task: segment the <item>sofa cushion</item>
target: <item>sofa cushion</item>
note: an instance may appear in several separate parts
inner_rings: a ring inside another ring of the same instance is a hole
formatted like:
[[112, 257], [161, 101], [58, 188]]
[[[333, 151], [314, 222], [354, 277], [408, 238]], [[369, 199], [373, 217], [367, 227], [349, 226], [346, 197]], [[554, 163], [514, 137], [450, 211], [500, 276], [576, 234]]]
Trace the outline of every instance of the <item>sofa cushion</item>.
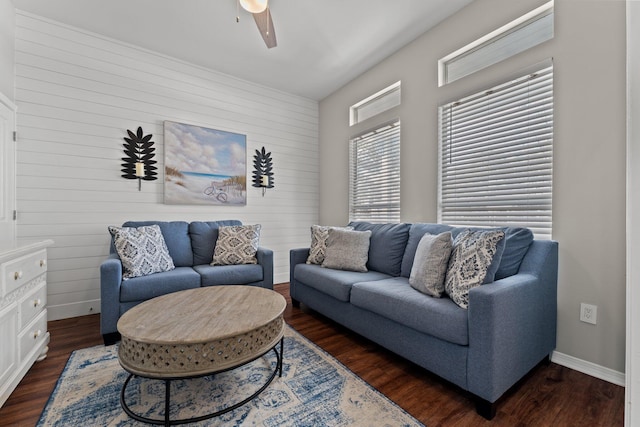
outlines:
[[414, 289], [410, 285], [407, 278], [401, 277], [388, 278], [390, 279], [355, 283], [351, 291], [351, 304], [358, 307], [375, 313], [419, 331], [450, 342], [461, 345], [468, 345], [468, 311], [459, 307], [448, 298], [433, 298]]
[[128, 221], [123, 224], [123, 227], [137, 227], [157, 224], [161, 230], [166, 244], [170, 254], [176, 267], [193, 266], [193, 253], [191, 247], [191, 240], [188, 231], [188, 223], [183, 221], [173, 221], [169, 222], [157, 221]]
[[361, 272], [367, 272], [367, 263], [369, 251], [371, 231], [356, 231], [333, 228], [328, 230], [327, 245], [324, 259], [322, 266], [328, 268]]
[[376, 271], [360, 272], [349, 271], [324, 268], [318, 265], [308, 264], [297, 264], [294, 269], [294, 279], [297, 281], [344, 302], [348, 302], [350, 298], [351, 287], [355, 282], [364, 281], [379, 280], [391, 277], [390, 276]]
[[131, 227], [117, 227], [109, 226], [108, 229], [113, 238], [113, 243], [117, 253], [122, 263], [123, 271], [123, 280], [127, 280], [131, 278], [148, 275], [154, 273], [173, 270], [175, 266], [166, 246], [161, 230], [157, 225], [149, 225], [151, 226]]
[[144, 301], [158, 296], [173, 292], [200, 287], [201, 282], [200, 275], [190, 267], [178, 267], [173, 270], [165, 272], [157, 273], [146, 276], [133, 278], [122, 282], [120, 290], [120, 302]]
[[229, 265], [252, 264], [257, 264], [256, 252], [259, 246], [261, 224], [255, 225], [227, 226], [220, 227], [211, 265]]
[[263, 270], [261, 265], [253, 264], [235, 265], [212, 266], [208, 265], [197, 265], [192, 268], [201, 275], [201, 286], [226, 285], [235, 285], [246, 284], [263, 280]]
[[328, 232], [330, 228], [338, 228], [346, 230], [353, 230], [353, 227], [333, 227], [329, 226], [311, 225], [311, 242], [308, 257], [306, 261], [307, 264], [322, 264], [324, 260], [326, 251], [326, 241], [328, 237]]
[[495, 279], [497, 280], [517, 274], [521, 263], [530, 246], [534, 239], [532, 231], [528, 228], [514, 227], [507, 227], [505, 230], [505, 248], [498, 268], [495, 275]]
[[360, 231], [370, 230], [372, 233], [370, 241], [369, 256], [367, 264], [368, 269], [380, 272], [394, 276], [399, 276], [401, 272], [402, 263], [405, 250], [409, 236], [410, 224], [402, 223], [375, 224], [367, 222], [350, 222], [349, 225]]
[[504, 232], [500, 230], [466, 230], [456, 236], [447, 270], [445, 282], [445, 290], [452, 300], [462, 308], [467, 308], [469, 300], [468, 296], [469, 290], [484, 283], [487, 272], [493, 260], [499, 242], [504, 239]]
[[191, 241], [191, 245], [193, 253], [193, 265], [210, 264], [213, 258], [214, 249], [218, 238], [219, 228], [222, 226], [230, 226], [243, 225], [239, 220], [222, 220], [220, 221], [205, 222], [197, 221], [189, 223], [188, 230]]
[[415, 289], [421, 292], [434, 297], [440, 297], [444, 291], [444, 283], [448, 264], [453, 244], [451, 232], [445, 232], [438, 235], [434, 235], [427, 233], [423, 236], [419, 243], [416, 253], [409, 280], [410, 285]]

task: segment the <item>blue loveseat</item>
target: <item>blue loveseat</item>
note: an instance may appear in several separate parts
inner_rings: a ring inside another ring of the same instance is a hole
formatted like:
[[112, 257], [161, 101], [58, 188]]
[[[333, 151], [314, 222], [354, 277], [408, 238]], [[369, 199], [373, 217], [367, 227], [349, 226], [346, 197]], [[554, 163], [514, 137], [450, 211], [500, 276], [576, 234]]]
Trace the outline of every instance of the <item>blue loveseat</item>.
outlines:
[[411, 287], [409, 279], [418, 243], [425, 233], [437, 234], [450, 230], [454, 238], [464, 229], [441, 224], [374, 224], [363, 222], [355, 222], [348, 224], [358, 231], [372, 230], [366, 272], [342, 271], [306, 263], [309, 252], [308, 247], [290, 250], [290, 294], [294, 305], [299, 306], [300, 302], [475, 395], [477, 412], [490, 420], [495, 415], [496, 401], [512, 386], [541, 361], [548, 360], [556, 344], [558, 245], [556, 241], [534, 240], [530, 230], [523, 228], [504, 228], [504, 251], [494, 257], [498, 266], [494, 282], [470, 289], [468, 309], [461, 308], [445, 295], [441, 299], [428, 296]]
[[197, 221], [189, 223], [182, 221], [163, 222], [159, 221], [131, 221], [124, 223], [122, 227], [136, 227], [152, 225], [158, 225], [164, 238], [167, 248], [175, 266], [173, 270], [123, 280], [122, 262], [118, 256], [112, 242], [109, 257], [100, 265], [101, 295], [101, 331], [106, 346], [118, 341], [117, 322], [121, 315], [134, 306], [149, 299], [172, 292], [204, 286], [227, 285], [238, 285], [243, 284], [273, 289], [273, 252], [269, 249], [260, 247], [256, 254], [257, 264], [227, 265], [210, 266], [218, 236], [219, 227], [241, 225], [241, 221], [233, 220], [224, 221], [202, 222]]

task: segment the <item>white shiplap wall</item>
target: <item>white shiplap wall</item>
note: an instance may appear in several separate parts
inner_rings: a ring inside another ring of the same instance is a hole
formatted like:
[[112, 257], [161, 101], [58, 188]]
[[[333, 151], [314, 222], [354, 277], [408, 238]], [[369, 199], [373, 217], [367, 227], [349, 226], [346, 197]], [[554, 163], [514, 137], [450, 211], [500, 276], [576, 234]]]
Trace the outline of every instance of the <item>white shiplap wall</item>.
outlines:
[[[50, 320], [98, 312], [100, 295], [99, 266], [109, 251], [108, 225], [119, 225], [128, 220], [205, 220], [238, 219], [247, 224], [262, 223], [261, 245], [274, 249], [274, 283], [288, 281], [288, 249], [309, 244], [309, 226], [318, 219], [318, 102], [258, 85], [21, 11], [16, 12], [16, 102], [18, 106], [18, 162], [17, 166], [18, 240], [24, 242], [49, 238], [56, 242], [49, 250], [48, 301]], [[247, 174], [250, 182], [253, 153], [264, 145], [274, 159], [275, 187], [262, 196], [261, 189], [248, 187], [247, 206], [163, 205], [163, 123], [164, 119], [244, 134], [247, 136]], [[120, 177], [123, 138], [127, 129], [135, 130], [139, 126], [153, 135], [159, 168], [158, 181], [142, 181], [142, 192], [138, 191], [137, 180], [127, 180]]]

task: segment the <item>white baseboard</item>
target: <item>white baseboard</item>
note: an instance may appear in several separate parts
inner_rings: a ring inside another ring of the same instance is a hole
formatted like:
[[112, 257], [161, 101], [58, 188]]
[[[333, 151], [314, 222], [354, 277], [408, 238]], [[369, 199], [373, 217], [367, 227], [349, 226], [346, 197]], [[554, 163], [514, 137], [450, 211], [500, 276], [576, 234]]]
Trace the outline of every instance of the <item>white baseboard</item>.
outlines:
[[555, 351], [552, 354], [551, 361], [558, 364], [586, 374], [620, 386], [625, 386], [625, 373], [620, 372], [606, 367]]
[[95, 299], [97, 300], [84, 301], [76, 303], [53, 305], [47, 305], [47, 320], [50, 321], [82, 316], [92, 314], [100, 313], [100, 299]]

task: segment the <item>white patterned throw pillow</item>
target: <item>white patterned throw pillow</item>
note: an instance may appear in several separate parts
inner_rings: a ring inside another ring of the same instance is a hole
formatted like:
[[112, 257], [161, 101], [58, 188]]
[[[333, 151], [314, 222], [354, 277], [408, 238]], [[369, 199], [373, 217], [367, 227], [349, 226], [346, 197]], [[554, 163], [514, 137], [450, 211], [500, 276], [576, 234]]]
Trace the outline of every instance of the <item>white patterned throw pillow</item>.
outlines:
[[148, 275], [154, 273], [172, 270], [175, 268], [173, 261], [170, 255], [160, 228], [157, 224], [148, 226], [134, 227], [119, 227], [109, 226], [108, 230], [113, 237], [113, 241], [116, 251], [122, 262], [123, 268], [123, 279], [126, 280], [130, 278]]
[[210, 265], [228, 265], [251, 264], [257, 264], [256, 254], [259, 246], [259, 242], [261, 225], [257, 224], [255, 225], [229, 226], [223, 226], [219, 228], [219, 233], [214, 250], [213, 259]]
[[445, 291], [456, 304], [463, 308], [468, 308], [469, 300], [469, 290], [482, 284], [496, 251], [497, 245], [504, 236], [504, 231], [500, 230], [475, 231], [469, 230], [463, 230], [454, 241], [451, 256], [447, 270], [445, 282]]
[[334, 228], [345, 230], [353, 230], [353, 227], [349, 226], [343, 227], [335, 227], [329, 226], [311, 225], [311, 242], [309, 254], [306, 263], [309, 264], [314, 264], [321, 265], [325, 259], [326, 247], [326, 243], [328, 236], [329, 229]]

